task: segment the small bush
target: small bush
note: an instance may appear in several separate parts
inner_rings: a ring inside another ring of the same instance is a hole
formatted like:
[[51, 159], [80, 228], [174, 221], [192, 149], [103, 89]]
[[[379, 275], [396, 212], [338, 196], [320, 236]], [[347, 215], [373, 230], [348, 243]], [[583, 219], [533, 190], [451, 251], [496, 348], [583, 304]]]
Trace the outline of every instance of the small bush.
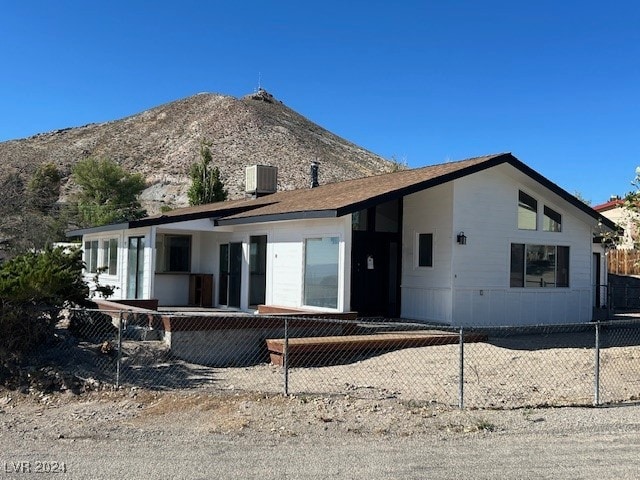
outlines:
[[86, 305], [89, 290], [82, 278], [83, 261], [81, 250], [75, 250], [68, 252], [61, 248], [48, 247], [42, 252], [30, 252], [16, 257], [0, 266], [0, 370], [8, 371], [10, 364], [19, 361], [23, 356], [52, 339], [55, 325], [58, 321], [61, 309], [75, 305]]
[[106, 338], [113, 338], [117, 335], [117, 330], [110, 315], [95, 311], [77, 310], [72, 310], [69, 314], [69, 331], [76, 336], [90, 339], [99, 340]]

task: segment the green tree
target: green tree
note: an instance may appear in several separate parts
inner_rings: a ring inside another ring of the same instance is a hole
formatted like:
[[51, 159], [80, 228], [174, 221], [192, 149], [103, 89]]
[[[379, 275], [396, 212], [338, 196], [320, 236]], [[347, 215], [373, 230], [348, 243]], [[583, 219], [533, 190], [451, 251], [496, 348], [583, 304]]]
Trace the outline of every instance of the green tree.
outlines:
[[51, 163], [44, 163], [37, 168], [27, 185], [26, 193], [30, 204], [32, 208], [44, 214], [50, 213], [54, 209], [59, 197], [62, 177], [57, 167]]
[[192, 165], [190, 172], [190, 176], [192, 183], [187, 193], [190, 205], [199, 205], [227, 200], [228, 193], [220, 177], [220, 172], [218, 167], [212, 165], [212, 155], [209, 146], [203, 141], [200, 146], [200, 161]]
[[89, 290], [81, 275], [84, 265], [82, 258], [82, 251], [78, 248], [68, 251], [61, 247], [55, 247], [47, 246], [40, 252], [30, 252], [20, 255], [5, 263], [0, 268], [0, 298], [10, 302], [45, 306], [57, 306], [62, 307], [71, 304], [80, 305], [84, 304], [89, 294]]
[[57, 168], [52, 164], [41, 164], [30, 177], [25, 168], [11, 172], [0, 179], [0, 190], [3, 200], [0, 204], [0, 256], [10, 257], [30, 249], [38, 249], [63, 238], [66, 226], [65, 217], [62, 213], [58, 199], [60, 191], [61, 175]]
[[59, 314], [62, 308], [73, 306], [87, 306], [88, 302], [89, 289], [82, 276], [83, 263], [81, 249], [67, 251], [62, 248], [46, 247], [42, 252], [29, 252], [15, 257], [0, 266], [0, 384], [7, 375], [8, 361], [18, 359], [24, 354], [53, 338], [54, 326], [59, 320]]
[[76, 195], [77, 207], [76, 218], [79, 226], [97, 226], [137, 219], [146, 216], [146, 212], [141, 206], [138, 197], [146, 186], [143, 176], [139, 173], [133, 174], [127, 172], [116, 163], [108, 159], [88, 158], [77, 163], [73, 168], [72, 173], [73, 179], [80, 189]]
[[22, 213], [24, 211], [26, 202], [24, 181], [22, 176], [23, 172], [11, 172], [0, 176], [0, 192], [2, 192], [2, 200], [0, 203], [0, 262], [4, 258], [9, 256], [18, 249], [17, 243], [20, 241], [22, 232], [24, 231], [24, 219]]
[[23, 213], [23, 220], [24, 228], [20, 238], [24, 248], [39, 249], [54, 242], [63, 240], [65, 237], [64, 233], [67, 227], [68, 221], [67, 209], [59, 201], [62, 176], [57, 167], [51, 163], [44, 163], [38, 167], [26, 185], [25, 194], [26, 203]]
[[[628, 230], [628, 234], [633, 242], [634, 248], [640, 248], [640, 240], [637, 233], [640, 229], [640, 167], [635, 168], [635, 177], [631, 184], [635, 189], [626, 194], [622, 206], [626, 213], [627, 225], [623, 225], [622, 227]], [[621, 243], [624, 239], [624, 235], [620, 235], [617, 240]]]
[[573, 195], [579, 200], [585, 204], [589, 206], [591, 206], [591, 200], [585, 198], [579, 191], [575, 191]]

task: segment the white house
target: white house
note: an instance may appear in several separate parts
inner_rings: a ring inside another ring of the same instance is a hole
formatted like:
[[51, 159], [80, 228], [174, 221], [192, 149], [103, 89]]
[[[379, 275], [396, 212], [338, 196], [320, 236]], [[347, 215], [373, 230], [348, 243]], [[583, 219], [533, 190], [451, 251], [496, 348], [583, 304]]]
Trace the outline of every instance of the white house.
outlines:
[[616, 248], [625, 250], [634, 249], [638, 236], [638, 223], [640, 219], [638, 214], [625, 207], [625, 201], [618, 197], [612, 197], [609, 201], [593, 207], [599, 213], [604, 217], [610, 220], [616, 224], [622, 229], [622, 233], [619, 238]]
[[456, 325], [512, 325], [591, 321], [593, 308], [601, 305], [602, 295], [597, 286], [606, 283], [604, 250], [597, 240], [601, 228], [614, 229], [615, 224], [508, 153], [505, 153], [336, 183], [303, 190], [283, 191], [259, 197], [185, 208], [131, 222], [73, 231], [69, 236], [82, 236], [88, 277], [100, 266], [108, 267], [100, 282], [119, 286], [114, 299], [156, 298], [162, 306], [198, 305], [249, 311], [264, 305], [328, 312], [356, 311], [362, 316], [385, 316]]

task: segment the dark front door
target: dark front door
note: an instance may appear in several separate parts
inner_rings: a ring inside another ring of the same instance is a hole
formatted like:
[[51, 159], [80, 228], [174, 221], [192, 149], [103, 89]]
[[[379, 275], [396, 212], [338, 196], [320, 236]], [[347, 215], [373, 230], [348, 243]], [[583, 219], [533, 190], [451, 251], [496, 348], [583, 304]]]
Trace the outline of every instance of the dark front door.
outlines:
[[352, 244], [352, 269], [351, 308], [361, 316], [374, 316], [395, 317], [399, 315], [398, 289], [399, 267], [399, 247], [398, 234], [392, 233], [357, 231], [353, 231]]

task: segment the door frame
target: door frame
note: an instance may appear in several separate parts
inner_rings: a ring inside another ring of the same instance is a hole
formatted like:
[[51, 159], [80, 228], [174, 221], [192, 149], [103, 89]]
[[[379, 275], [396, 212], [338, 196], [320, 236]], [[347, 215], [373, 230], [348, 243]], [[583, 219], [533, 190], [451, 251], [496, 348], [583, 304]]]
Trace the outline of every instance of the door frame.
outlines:
[[[132, 299], [137, 299], [144, 298], [144, 271], [145, 263], [144, 259], [145, 251], [145, 235], [127, 236], [127, 265], [126, 280], [127, 284], [126, 297]], [[132, 245], [132, 240], [137, 240], [135, 248], [135, 265], [132, 265], [131, 259]], [[135, 267], [133, 288], [131, 284], [132, 267]], [[133, 297], [130, 296], [130, 292], [133, 292]]]
[[[244, 241], [235, 242], [231, 241], [219, 244], [219, 269], [218, 304], [225, 307], [241, 309], [242, 301], [242, 271], [244, 267]], [[227, 258], [226, 269], [223, 271], [223, 259], [222, 251], [226, 246]], [[239, 264], [234, 264], [233, 249], [239, 249]], [[232, 297], [232, 293], [237, 295], [237, 304], [230, 304]], [[232, 270], [232, 267], [237, 267], [237, 269]], [[232, 292], [232, 288], [237, 291]]]
[[[379, 204], [370, 205], [358, 213], [366, 219], [366, 228], [358, 229], [353, 226], [351, 242], [351, 259], [350, 263], [351, 271], [351, 308], [358, 313], [358, 306], [365, 304], [367, 299], [372, 297], [362, 290], [363, 276], [359, 273], [370, 265], [358, 266], [358, 262], [367, 261], [367, 250], [382, 252], [383, 261], [389, 262], [384, 265], [386, 273], [386, 283], [382, 286], [380, 294], [386, 296], [387, 301], [383, 311], [376, 312], [387, 318], [398, 318], [401, 313], [401, 291], [400, 287], [402, 275], [402, 241], [403, 197], [397, 199], [397, 231], [387, 231], [376, 227], [376, 209]], [[373, 258], [373, 268], [380, 264], [380, 259]], [[392, 263], [391, 247], [395, 245], [393, 252], [396, 261]], [[374, 242], [375, 246], [370, 248], [369, 242]]]

